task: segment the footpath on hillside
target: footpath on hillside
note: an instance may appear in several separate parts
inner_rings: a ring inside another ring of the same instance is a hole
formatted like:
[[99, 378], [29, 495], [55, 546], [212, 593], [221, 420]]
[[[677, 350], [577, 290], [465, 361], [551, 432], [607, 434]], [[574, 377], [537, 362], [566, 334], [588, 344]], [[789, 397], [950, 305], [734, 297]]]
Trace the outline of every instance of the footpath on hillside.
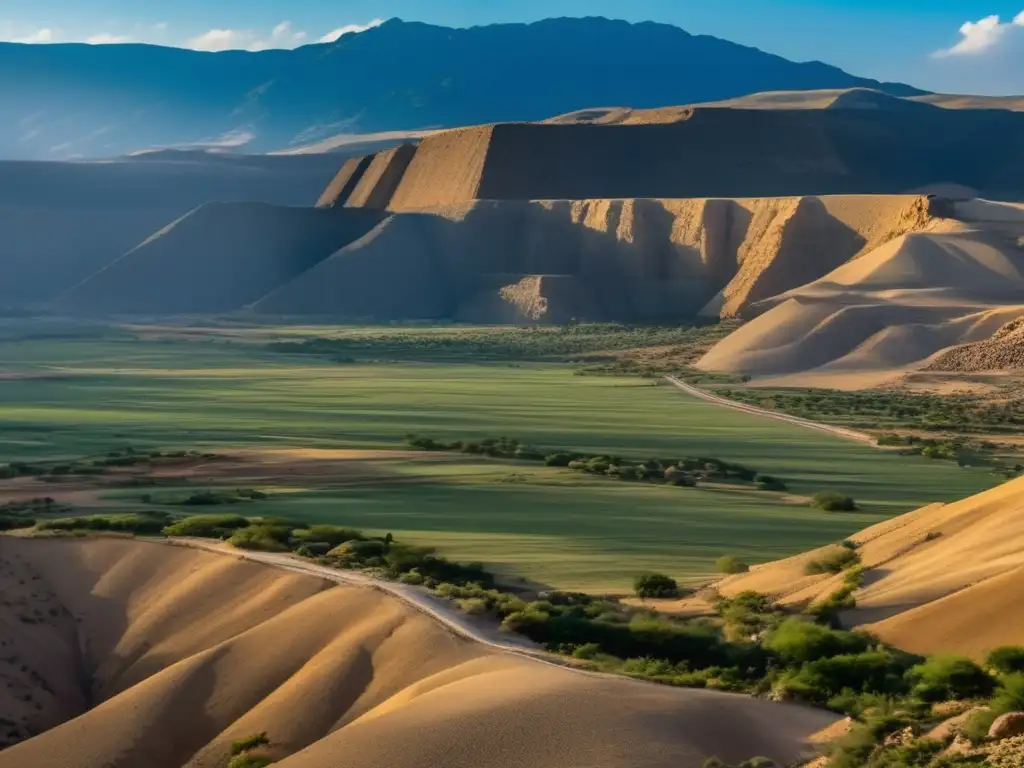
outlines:
[[684, 392], [690, 395], [718, 405], [760, 416], [775, 419], [818, 431], [823, 432], [845, 439], [873, 446], [877, 446], [877, 440], [871, 435], [842, 427], [812, 421], [807, 419], [773, 411], [747, 404], [734, 401], [720, 396], [687, 383], [673, 376], [666, 376], [665, 379]]

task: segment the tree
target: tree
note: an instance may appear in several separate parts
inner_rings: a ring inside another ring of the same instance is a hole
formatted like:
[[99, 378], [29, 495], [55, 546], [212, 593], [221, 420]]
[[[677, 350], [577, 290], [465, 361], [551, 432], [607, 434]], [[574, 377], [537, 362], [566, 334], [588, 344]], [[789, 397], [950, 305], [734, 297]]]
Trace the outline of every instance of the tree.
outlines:
[[634, 578], [634, 591], [639, 598], [667, 598], [679, 596], [679, 589], [677, 582], [670, 577], [663, 574], [653, 573], [644, 573]]

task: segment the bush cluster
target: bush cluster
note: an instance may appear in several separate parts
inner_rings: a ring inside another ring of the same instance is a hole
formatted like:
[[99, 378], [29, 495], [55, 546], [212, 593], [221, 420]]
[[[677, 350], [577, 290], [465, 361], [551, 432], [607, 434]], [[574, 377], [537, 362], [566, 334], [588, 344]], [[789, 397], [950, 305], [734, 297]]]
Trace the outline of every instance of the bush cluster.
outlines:
[[855, 549], [840, 545], [829, 549], [819, 557], [808, 562], [805, 567], [806, 575], [829, 574], [837, 574], [849, 569], [857, 567], [861, 561], [860, 555]]
[[145, 514], [129, 513], [60, 518], [39, 522], [36, 527], [39, 531], [95, 531], [114, 532], [148, 536], [161, 534], [168, 523], [168, 516], [159, 513]]
[[230, 491], [203, 491], [194, 493], [179, 503], [184, 506], [213, 506], [237, 504], [269, 498], [267, 494], [255, 489], [237, 489]]
[[190, 516], [166, 526], [162, 531], [163, 535], [171, 537], [188, 537], [226, 539], [231, 537], [238, 529], [250, 526], [250, 520], [242, 515], [227, 515], [204, 515]]
[[645, 573], [637, 576], [634, 582], [634, 593], [641, 598], [669, 598], [678, 597], [680, 593], [679, 587], [675, 579], [660, 573]]
[[812, 502], [812, 506], [825, 511], [834, 512], [852, 512], [858, 510], [858, 506], [853, 498], [845, 494], [834, 492], [821, 492], [814, 495]]
[[333, 360], [353, 361], [358, 359], [441, 360], [557, 360], [578, 362], [581, 354], [600, 353], [605, 358], [610, 351], [658, 346], [675, 346], [698, 343], [709, 334], [716, 338], [722, 335], [718, 325], [683, 327], [650, 327], [608, 323], [575, 323], [563, 326], [536, 326], [517, 328], [454, 328], [449, 331], [432, 330], [429, 334], [407, 329], [389, 330], [375, 329], [369, 334], [350, 334], [340, 338], [318, 338], [295, 342], [272, 343], [268, 348], [277, 353], [321, 356]]
[[526, 446], [516, 439], [506, 437], [490, 438], [475, 442], [461, 440], [448, 443], [424, 436], [408, 435], [405, 440], [408, 446], [417, 450], [456, 452], [519, 460], [541, 462], [550, 467], [565, 467], [575, 471], [633, 482], [647, 481], [685, 487], [695, 487], [700, 481], [733, 482], [754, 482], [760, 490], [787, 490], [786, 484], [779, 478], [769, 475], [762, 475], [743, 465], [712, 457], [652, 458], [642, 461], [629, 460], [615, 455], [582, 453], [577, 451], [550, 452]]

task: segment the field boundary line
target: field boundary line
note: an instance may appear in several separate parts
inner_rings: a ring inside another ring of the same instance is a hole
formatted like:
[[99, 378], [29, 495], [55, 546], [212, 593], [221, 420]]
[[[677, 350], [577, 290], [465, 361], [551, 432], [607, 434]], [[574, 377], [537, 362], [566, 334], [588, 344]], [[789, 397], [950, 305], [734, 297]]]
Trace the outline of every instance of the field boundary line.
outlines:
[[664, 376], [665, 380], [684, 392], [694, 397], [725, 407], [755, 415], [770, 418], [832, 435], [841, 438], [877, 447], [877, 440], [871, 435], [846, 428], [814, 421], [734, 401], [687, 383], [673, 376]]

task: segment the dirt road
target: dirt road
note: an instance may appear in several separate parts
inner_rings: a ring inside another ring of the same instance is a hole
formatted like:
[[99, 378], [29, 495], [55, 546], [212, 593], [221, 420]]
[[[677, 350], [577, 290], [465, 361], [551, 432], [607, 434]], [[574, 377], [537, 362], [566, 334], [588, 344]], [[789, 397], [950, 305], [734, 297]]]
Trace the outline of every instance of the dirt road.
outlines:
[[684, 382], [673, 376], [665, 376], [666, 380], [686, 393], [715, 404], [756, 415], [774, 419], [833, 435], [837, 437], [874, 446], [878, 444], [876, 439], [870, 435], [841, 427], [812, 421], [798, 417], [776, 412], [750, 405], [730, 400]]
[[409, 585], [376, 579], [355, 571], [345, 571], [324, 566], [284, 553], [268, 553], [239, 550], [227, 544], [202, 539], [176, 538], [162, 541], [175, 545], [199, 549], [275, 567], [292, 572], [328, 580], [341, 585], [376, 589], [431, 617], [456, 635], [500, 651], [582, 673], [604, 675], [575, 668], [523, 638], [502, 632], [496, 627], [488, 626], [483, 622], [478, 623], [458, 610], [446, 600], [432, 596], [424, 590]]

